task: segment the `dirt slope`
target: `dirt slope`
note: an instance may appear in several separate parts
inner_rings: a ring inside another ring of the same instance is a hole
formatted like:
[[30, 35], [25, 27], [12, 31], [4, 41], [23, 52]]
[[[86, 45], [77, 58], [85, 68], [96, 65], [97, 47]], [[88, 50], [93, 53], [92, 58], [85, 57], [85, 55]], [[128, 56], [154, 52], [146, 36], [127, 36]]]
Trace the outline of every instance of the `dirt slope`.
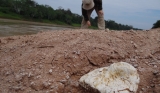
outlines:
[[160, 93], [160, 33], [160, 29], [155, 29], [148, 31], [107, 31], [107, 32], [99, 30], [83, 30], [78, 29], [76, 30], [70, 30], [46, 32], [39, 33], [35, 35], [6, 37], [0, 38], [0, 93], [91, 93], [79, 86], [78, 81], [80, 77], [88, 72], [100, 67], [108, 66], [113, 63], [116, 62], [124, 61], [129, 63], [136, 67], [140, 76], [140, 81], [139, 88], [137, 93]]

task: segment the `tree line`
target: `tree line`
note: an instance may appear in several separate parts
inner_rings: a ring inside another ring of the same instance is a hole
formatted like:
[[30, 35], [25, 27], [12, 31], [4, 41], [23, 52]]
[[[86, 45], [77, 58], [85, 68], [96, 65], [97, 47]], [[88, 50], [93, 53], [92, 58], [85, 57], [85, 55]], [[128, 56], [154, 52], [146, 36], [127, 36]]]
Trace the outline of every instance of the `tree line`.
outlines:
[[160, 20], [156, 20], [158, 21], [154, 23], [152, 29], [155, 28], [160, 28]]
[[[53, 9], [51, 6], [47, 5], [41, 5], [36, 2], [33, 0], [0, 0], [0, 12], [8, 14], [12, 12], [22, 16], [26, 19], [46, 20], [48, 20], [51, 22], [54, 22], [59, 21], [57, 22], [62, 22], [69, 25], [77, 24], [81, 24], [82, 19], [82, 15], [77, 15], [79, 14], [72, 13], [70, 9], [66, 9], [66, 10], [61, 7], [60, 7], [57, 9]], [[136, 29], [136, 30], [139, 28], [133, 28], [133, 27], [129, 25], [125, 25], [114, 22], [116, 21], [110, 20], [105, 21], [106, 25], [106, 29], [107, 28], [115, 30], [125, 30]], [[90, 19], [92, 26], [97, 27], [97, 19], [98, 17], [93, 18], [91, 17]]]
[[63, 22], [67, 23], [66, 24], [79, 23], [81, 22], [82, 17], [76, 14], [74, 14], [68, 9], [69, 10], [65, 10], [61, 8], [60, 8], [56, 10], [51, 7], [52, 6], [46, 5], [40, 5], [33, 0], [0, 0], [0, 11], [4, 13], [8, 13], [13, 12], [17, 14], [21, 15], [27, 19], [36, 19], [40, 20], [44, 19], [52, 21], [58, 21], [56, 20]]

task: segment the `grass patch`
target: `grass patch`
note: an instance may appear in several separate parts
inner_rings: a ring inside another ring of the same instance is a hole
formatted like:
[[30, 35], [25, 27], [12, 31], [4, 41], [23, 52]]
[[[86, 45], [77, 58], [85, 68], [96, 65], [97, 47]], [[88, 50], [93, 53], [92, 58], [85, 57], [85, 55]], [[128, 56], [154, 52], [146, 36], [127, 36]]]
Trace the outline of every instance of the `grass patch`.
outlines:
[[51, 21], [46, 19], [43, 19], [42, 22], [45, 23], [53, 24], [54, 22]]
[[52, 22], [59, 25], [66, 25], [67, 27], [68, 23], [67, 25], [66, 23], [56, 20]]
[[88, 27], [91, 29], [98, 29], [98, 27], [92, 26]]
[[22, 16], [14, 13], [9, 12], [11, 13], [6, 13], [0, 12], [0, 17], [3, 18], [14, 19], [18, 20], [22, 20], [24, 18]]
[[72, 24], [71, 26], [77, 27], [81, 27], [81, 24]]

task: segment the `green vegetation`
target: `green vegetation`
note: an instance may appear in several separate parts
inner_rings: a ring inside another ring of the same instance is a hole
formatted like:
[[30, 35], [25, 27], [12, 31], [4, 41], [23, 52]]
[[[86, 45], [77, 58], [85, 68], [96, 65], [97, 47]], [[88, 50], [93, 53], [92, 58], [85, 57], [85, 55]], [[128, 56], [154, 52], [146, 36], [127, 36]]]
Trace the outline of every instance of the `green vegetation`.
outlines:
[[160, 20], [157, 20], [157, 22], [153, 24], [152, 30], [154, 28], [160, 28]]
[[[40, 5], [36, 2], [33, 0], [0, 0], [0, 18], [6, 18], [13, 19], [24, 20], [49, 23], [57, 24], [62, 25], [68, 25], [76, 27], [80, 27], [81, 19], [82, 21], [82, 16], [71, 12], [70, 9], [68, 9], [66, 10], [61, 7], [59, 7], [59, 9], [54, 10], [51, 6], [47, 5]], [[106, 27], [107, 28], [115, 30], [123, 30], [138, 29], [131, 26], [127, 25], [119, 24], [112, 20], [108, 20], [107, 22], [105, 19]], [[89, 28], [96, 29], [97, 29], [97, 17], [93, 18], [91, 16], [90, 20], [92, 25], [93, 26]]]
[[[0, 18], [16, 19], [19, 20], [23, 19], [23, 16], [20, 15], [13, 12], [7, 10], [6, 8], [0, 7]], [[6, 10], [7, 11], [4, 10], [5, 8]]]

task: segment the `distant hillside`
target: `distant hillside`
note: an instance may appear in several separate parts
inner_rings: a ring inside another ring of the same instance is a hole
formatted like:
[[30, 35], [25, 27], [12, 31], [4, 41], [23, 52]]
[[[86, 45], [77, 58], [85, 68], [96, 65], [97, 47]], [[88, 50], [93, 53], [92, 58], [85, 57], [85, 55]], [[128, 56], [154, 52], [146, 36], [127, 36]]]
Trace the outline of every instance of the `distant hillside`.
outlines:
[[[0, 17], [2, 18], [6, 18], [22, 20], [27, 20], [43, 22], [58, 24], [63, 25], [69, 25], [76, 26], [80, 27], [81, 19], [82, 21], [82, 16], [71, 12], [70, 9], [68, 9], [66, 10], [61, 7], [58, 8], [60, 9], [53, 9], [51, 6], [47, 5], [40, 5], [36, 2], [33, 0], [0, 0]], [[116, 22], [112, 20], [105, 20], [106, 24], [106, 28], [112, 29], [115, 30], [128, 30], [133, 29], [138, 30], [138, 28], [133, 28], [132, 26], [128, 25], [124, 25]], [[93, 27], [91, 27], [97, 29], [97, 17], [93, 18], [92, 19], [92, 16], [90, 20]]]

